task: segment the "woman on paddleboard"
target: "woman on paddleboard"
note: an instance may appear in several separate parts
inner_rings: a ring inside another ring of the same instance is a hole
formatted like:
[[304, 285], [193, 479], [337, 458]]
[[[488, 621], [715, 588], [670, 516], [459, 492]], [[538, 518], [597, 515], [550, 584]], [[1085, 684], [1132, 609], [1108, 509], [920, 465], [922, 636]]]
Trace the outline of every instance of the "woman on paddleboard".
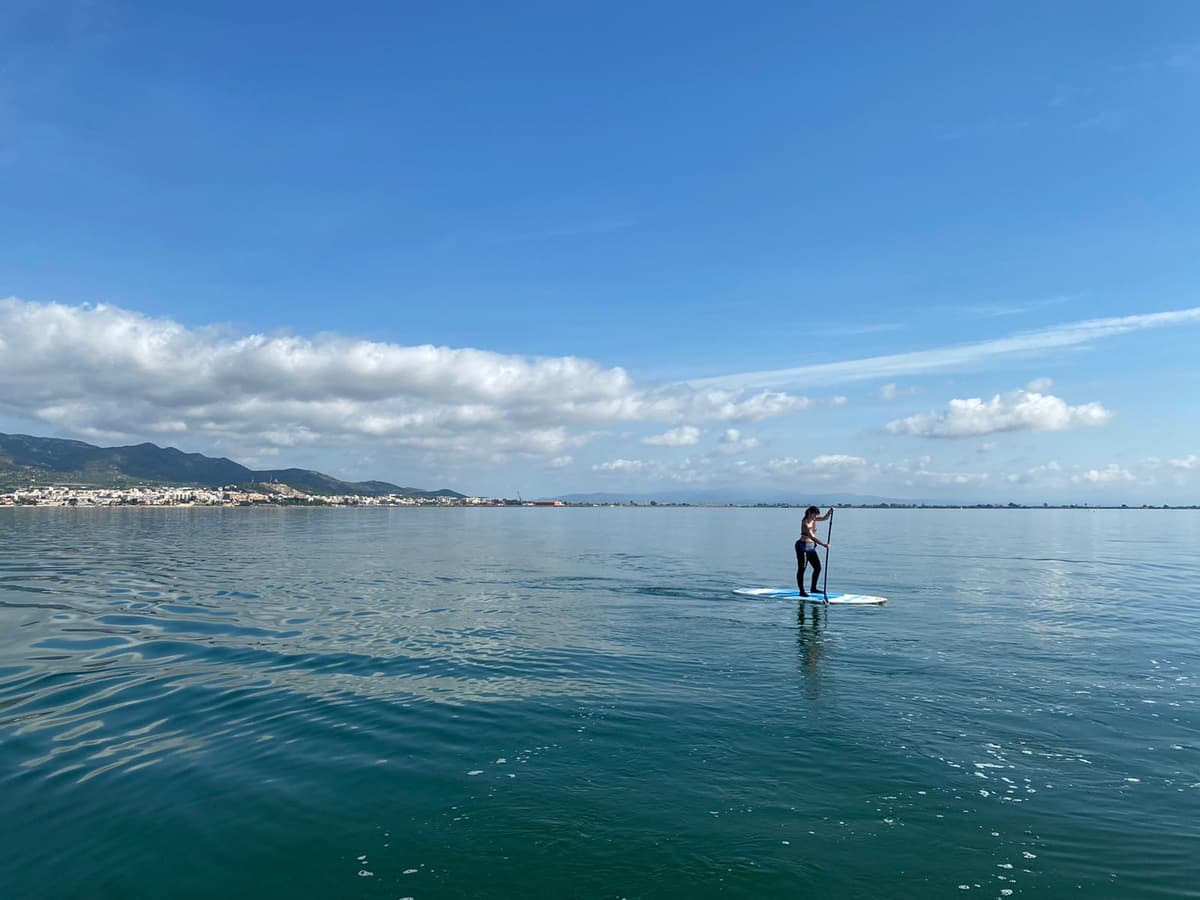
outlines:
[[818, 507], [811, 506], [806, 509], [802, 526], [802, 537], [794, 543], [797, 560], [797, 584], [800, 597], [808, 597], [809, 593], [805, 591], [804, 576], [806, 565], [810, 563], [812, 567], [811, 585], [810, 589], [813, 594], [817, 593], [818, 578], [822, 567], [816, 547], [821, 545], [828, 549], [829, 544], [820, 540], [816, 533], [816, 523], [830, 519], [835, 508], [830, 507], [827, 513], [822, 516]]

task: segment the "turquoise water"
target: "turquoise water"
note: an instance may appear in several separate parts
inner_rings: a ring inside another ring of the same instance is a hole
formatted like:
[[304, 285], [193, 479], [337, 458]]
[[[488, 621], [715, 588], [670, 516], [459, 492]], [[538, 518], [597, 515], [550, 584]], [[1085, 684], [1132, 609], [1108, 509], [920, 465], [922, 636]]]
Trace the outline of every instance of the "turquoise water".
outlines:
[[1197, 897], [1200, 824], [1200, 584], [1196, 577], [1200, 514], [1186, 511], [838, 511], [828, 588], [890, 597], [887, 607], [798, 611], [793, 602], [734, 597], [733, 586], [792, 586], [799, 511], [756, 509], [0, 510], [0, 897], [923, 897], [976, 896]]

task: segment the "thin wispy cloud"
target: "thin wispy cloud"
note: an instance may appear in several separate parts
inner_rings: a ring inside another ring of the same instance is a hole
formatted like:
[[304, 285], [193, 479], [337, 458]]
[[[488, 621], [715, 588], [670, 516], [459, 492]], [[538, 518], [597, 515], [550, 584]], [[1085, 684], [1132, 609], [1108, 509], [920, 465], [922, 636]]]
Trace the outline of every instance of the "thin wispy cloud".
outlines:
[[852, 323], [848, 324], [817, 327], [808, 332], [810, 335], [825, 337], [839, 337], [856, 336], [900, 331], [906, 327], [899, 323]]
[[1008, 357], [1036, 355], [1065, 348], [1086, 346], [1101, 340], [1127, 333], [1167, 327], [1200, 324], [1200, 306], [1186, 309], [1121, 317], [1093, 319], [1024, 332], [1001, 338], [923, 350], [787, 368], [727, 375], [687, 381], [694, 387], [720, 387], [743, 390], [825, 386], [863, 380], [916, 376], [936, 372], [976, 367]]
[[1114, 71], [1119, 74], [1132, 74], [1147, 75], [1184, 73], [1193, 70], [1200, 69], [1200, 41], [1166, 47], [1159, 55], [1114, 67]]
[[1078, 299], [1078, 295], [1063, 295], [1045, 299], [1019, 302], [979, 304], [951, 307], [960, 318], [977, 319], [1000, 318], [1022, 315], [1045, 308], [1059, 305]]

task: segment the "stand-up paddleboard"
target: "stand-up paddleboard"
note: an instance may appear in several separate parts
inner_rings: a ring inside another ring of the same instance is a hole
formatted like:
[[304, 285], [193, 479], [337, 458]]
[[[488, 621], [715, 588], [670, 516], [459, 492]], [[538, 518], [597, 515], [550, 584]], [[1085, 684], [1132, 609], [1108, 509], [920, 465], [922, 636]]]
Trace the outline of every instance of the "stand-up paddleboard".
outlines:
[[827, 597], [829, 605], [881, 605], [887, 602], [886, 598], [875, 596], [830, 592], [826, 596], [819, 593], [812, 593], [806, 598], [801, 598], [797, 589], [755, 588], [738, 588], [733, 591], [738, 595], [770, 599], [796, 600], [805, 599], [810, 603], [823, 605]]

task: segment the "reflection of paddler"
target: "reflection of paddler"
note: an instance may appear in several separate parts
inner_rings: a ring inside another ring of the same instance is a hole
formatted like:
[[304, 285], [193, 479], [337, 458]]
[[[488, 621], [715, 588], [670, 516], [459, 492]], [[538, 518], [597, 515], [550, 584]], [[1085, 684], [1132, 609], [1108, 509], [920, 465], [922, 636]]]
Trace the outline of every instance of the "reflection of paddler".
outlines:
[[824, 516], [819, 515], [819, 509], [815, 506], [809, 506], [806, 511], [802, 525], [802, 536], [794, 545], [797, 559], [797, 584], [801, 599], [810, 595], [805, 589], [804, 576], [806, 565], [811, 564], [812, 568], [811, 585], [810, 589], [813, 594], [818, 593], [818, 580], [822, 566], [816, 547], [821, 545], [828, 549], [829, 544], [820, 540], [816, 534], [816, 523], [829, 519], [834, 511], [832, 506]]
[[806, 623], [805, 605], [801, 603], [798, 610], [798, 643], [804, 674], [811, 677], [817, 675], [822, 649], [822, 643], [820, 636], [821, 621], [818, 608], [812, 609], [812, 622], [810, 627]]

